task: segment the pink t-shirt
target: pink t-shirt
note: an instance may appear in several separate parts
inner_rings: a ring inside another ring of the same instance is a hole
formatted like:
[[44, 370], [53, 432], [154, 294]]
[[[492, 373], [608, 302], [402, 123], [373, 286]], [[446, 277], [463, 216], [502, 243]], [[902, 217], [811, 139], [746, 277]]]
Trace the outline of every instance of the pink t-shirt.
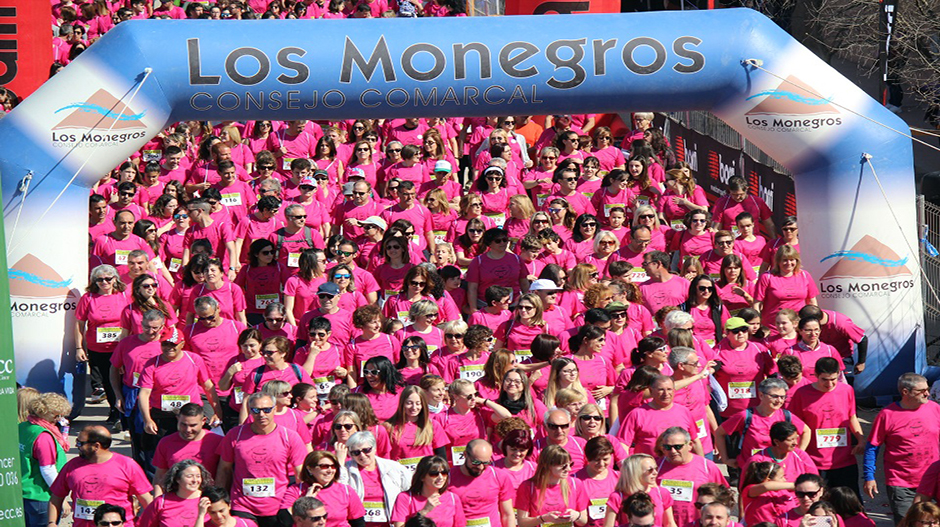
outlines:
[[373, 391], [367, 392], [362, 392], [369, 400], [372, 405], [374, 413], [381, 423], [392, 417], [397, 409], [397, 406], [400, 393], [400, 390], [396, 393], [387, 392], [383, 393], [378, 393]]
[[168, 362], [159, 355], [147, 361], [139, 380], [140, 387], [152, 390], [149, 399], [151, 410], [157, 409], [170, 412], [189, 402], [199, 402], [203, 390], [202, 386], [209, 378], [205, 363], [201, 357], [192, 353], [184, 351], [180, 357], [172, 362]]
[[127, 293], [115, 292], [109, 295], [102, 295], [90, 292], [83, 294], [78, 303], [75, 316], [77, 320], [87, 322], [84, 338], [85, 345], [88, 350], [104, 353], [111, 352], [117, 347], [121, 332], [121, 314], [128, 302]]
[[[698, 488], [705, 483], [717, 483], [727, 487], [728, 483], [715, 463], [703, 457], [693, 454], [692, 460], [688, 463], [683, 465], [674, 465], [663, 458], [659, 463], [657, 481], [661, 488], [668, 489], [673, 498], [673, 515], [677, 525], [683, 525], [698, 518], [700, 514], [695, 506]], [[684, 487], [678, 482], [692, 482], [692, 493], [682, 492]], [[708, 448], [705, 452], [712, 452]]]
[[156, 497], [142, 513], [138, 523], [140, 527], [189, 527], [195, 524], [198, 512], [199, 496], [188, 499], [181, 498], [174, 492]]
[[492, 328], [497, 328], [498, 326], [512, 317], [512, 312], [509, 310], [502, 310], [500, 313], [496, 314], [491, 313], [488, 309], [479, 309], [469, 316], [468, 325], [483, 325]]
[[823, 310], [828, 317], [828, 322], [822, 326], [821, 341], [826, 342], [835, 347], [843, 357], [851, 356], [853, 343], [857, 344], [865, 336], [865, 332], [855, 324], [849, 317], [831, 310]]
[[79, 500], [98, 501], [124, 507], [126, 514], [125, 526], [132, 527], [135, 517], [131, 497], [145, 494], [152, 491], [152, 486], [141, 467], [129, 457], [114, 453], [109, 460], [101, 463], [92, 463], [77, 456], [65, 464], [50, 488], [52, 494], [63, 498], [72, 493], [73, 523], [76, 527], [94, 527], [93, 516], [96, 505], [88, 504], [79, 507]]
[[692, 435], [697, 438], [702, 442], [703, 451], [707, 453], [713, 451], [713, 443], [707, 417], [707, 410], [710, 400], [710, 393], [708, 379], [703, 379], [676, 391], [675, 390], [673, 402], [681, 405], [687, 408], [696, 420], [697, 431]]
[[517, 255], [508, 252], [498, 259], [491, 258], [488, 252], [474, 258], [468, 267], [466, 278], [468, 282], [478, 283], [478, 299], [483, 300], [486, 289], [494, 284], [511, 288], [516, 296], [520, 294], [520, 280], [525, 278], [527, 274], [521, 260]]
[[569, 476], [566, 481], [569, 489], [567, 499], [562, 494], [560, 484], [549, 486], [540, 493], [532, 479], [525, 481], [517, 490], [515, 506], [519, 511], [526, 511], [531, 519], [549, 512], [560, 512], [570, 509], [578, 511], [586, 511], [590, 503], [583, 483], [579, 480]]
[[[240, 322], [232, 320], [223, 320], [220, 325], [213, 328], [208, 328], [199, 321], [186, 327], [183, 332], [187, 343], [187, 347], [206, 362], [210, 378], [217, 385], [225, 371], [226, 364], [232, 359], [238, 356], [238, 336], [247, 327]], [[229, 395], [229, 390], [219, 390], [219, 396]]]
[[117, 369], [124, 368], [122, 379], [123, 385], [130, 387], [137, 387], [140, 375], [146, 362], [161, 353], [161, 345], [159, 340], [144, 343], [136, 334], [121, 340], [111, 357], [111, 365]]
[[257, 373], [257, 367], [245, 374], [242, 386], [242, 391], [246, 396], [254, 393], [260, 390], [266, 382], [274, 380], [281, 380], [293, 386], [299, 383], [303, 383], [314, 384], [308, 373], [298, 366], [290, 364], [282, 370], [272, 369], [264, 363], [260, 379], [256, 383]]
[[716, 356], [715, 360], [722, 361], [722, 367], [714, 373], [716, 379], [728, 397], [728, 407], [721, 415], [726, 418], [758, 403], [757, 387], [764, 379], [774, 371], [775, 365], [769, 353], [759, 345], [749, 341], [744, 349], [740, 351], [733, 349], [726, 337], [715, 348]]
[[[584, 449], [587, 440], [575, 435], [570, 435], [564, 445], [560, 445], [568, 452], [571, 458], [573, 472], [577, 472], [584, 467], [586, 460]], [[548, 437], [542, 437], [534, 442], [530, 456], [530, 460], [537, 461], [540, 452], [550, 444]]]
[[617, 437], [627, 446], [631, 454], [636, 453], [643, 453], [654, 455], [656, 440], [663, 431], [672, 426], [683, 426], [693, 437], [697, 436], [698, 427], [692, 414], [683, 406], [673, 403], [669, 409], [657, 410], [647, 403], [629, 412], [622, 420], [621, 426], [617, 433]]
[[345, 365], [351, 365], [361, 380], [362, 380], [361, 372], [364, 365], [369, 359], [378, 356], [386, 356], [393, 364], [398, 362], [400, 351], [400, 344], [394, 336], [383, 333], [379, 333], [374, 339], [368, 340], [364, 340], [362, 336], [356, 337], [348, 348], [347, 356], [345, 359]]
[[[773, 462], [783, 467], [785, 481], [794, 482], [799, 475], [806, 473], [819, 474], [819, 471], [815, 464], [806, 452], [798, 448], [788, 453], [784, 459], [775, 459], [769, 448], [765, 448], [750, 457], [748, 464], [758, 462]], [[747, 466], [743, 466], [742, 470], [746, 473]], [[791, 495], [795, 496], [791, 490]]]
[[797, 505], [793, 492], [788, 490], [771, 491], [752, 497], [746, 495], [754, 485], [749, 485], [742, 490], [741, 506], [746, 525], [755, 525], [760, 522], [774, 522], [778, 518]]
[[[427, 516], [439, 527], [466, 527], [466, 521], [463, 507], [459, 496], [453, 492], [446, 490], [439, 496], [440, 504], [433, 509]], [[417, 514], [427, 503], [427, 499], [422, 495], [415, 495], [410, 492], [402, 492], [398, 496], [392, 509], [391, 522], [403, 522]]]
[[516, 497], [517, 499], [516, 489], [520, 488], [525, 481], [529, 479], [534, 475], [536, 468], [536, 463], [529, 460], [524, 460], [519, 470], [509, 470], [505, 465], [504, 458], [494, 461], [493, 468], [507, 479], [510, 484], [513, 503], [513, 507], [516, 508]]
[[769, 272], [761, 275], [755, 288], [754, 299], [763, 303], [762, 310], [762, 325], [773, 328], [776, 315], [781, 309], [788, 308], [797, 312], [812, 299], [816, 298], [819, 294], [818, 288], [809, 273], [803, 270], [789, 277], [779, 276]]
[[[288, 478], [295, 475], [295, 468], [301, 466], [307, 453], [306, 445], [297, 433], [282, 426], [276, 426], [273, 431], [267, 434], [256, 434], [249, 423], [230, 430], [224, 438], [219, 449], [220, 456], [223, 461], [233, 464], [231, 491], [233, 509], [250, 513], [256, 516], [274, 516], [280, 508], [280, 498], [287, 489], [289, 482]], [[264, 482], [265, 479], [273, 479], [273, 484]]]
[[[466, 446], [472, 439], [486, 439], [486, 421], [479, 411], [471, 411], [466, 414], [460, 414], [452, 406], [450, 408], [434, 415], [435, 422], [435, 430], [439, 433], [445, 435], [447, 440], [449, 462], [454, 466], [461, 464], [454, 461], [454, 447]], [[464, 457], [457, 451], [458, 460]]]
[[167, 470], [177, 462], [187, 459], [192, 459], [202, 464], [211, 474], [215, 474], [219, 459], [218, 448], [223, 439], [220, 435], [206, 431], [201, 439], [190, 441], [183, 439], [179, 433], [173, 433], [164, 437], [159, 441], [154, 455], [153, 466], [160, 469]]
[[445, 446], [448, 440], [446, 435], [436, 430], [433, 418], [430, 422], [432, 429], [435, 429], [433, 435], [432, 442], [428, 444], [419, 446], [415, 444], [418, 429], [415, 423], [411, 422], [407, 422], [400, 430], [394, 430], [390, 431], [392, 451], [389, 458], [396, 461], [413, 460], [415, 464], [418, 458], [426, 456], [434, 455], [434, 449]]
[[[315, 497], [326, 505], [327, 517], [326, 523], [327, 527], [348, 527], [350, 520], [364, 518], [365, 510], [361, 500], [354, 489], [337, 481], [319, 490]], [[284, 493], [281, 509], [289, 510], [298, 497], [305, 495], [309, 487], [306, 483], [302, 483], [289, 486]]]
[[935, 501], [940, 499], [940, 460], [931, 464], [924, 473], [917, 488], [917, 493], [933, 498]]
[[940, 458], [938, 447], [940, 443], [940, 405], [932, 401], [928, 401], [916, 409], [905, 409], [898, 403], [893, 403], [882, 409], [875, 418], [868, 441], [875, 446], [884, 445], [884, 469], [887, 485], [912, 488], [916, 487], [927, 467]]
[[[741, 452], [737, 459], [740, 467], [744, 467], [749, 461], [752, 454], [771, 446], [769, 432], [772, 425], [777, 422], [786, 420], [785, 410], [781, 409], [766, 417], [761, 415], [756, 411], [752, 411], [751, 423], [744, 437]], [[731, 416], [721, 424], [722, 429], [729, 435], [738, 432], [743, 432], [746, 418], [746, 409]], [[804, 423], [797, 415], [790, 414], [790, 420], [797, 429], [798, 434], [802, 434], [805, 427]]]
[[464, 517], [469, 521], [488, 517], [491, 527], [502, 527], [500, 504], [505, 501], [514, 499], [516, 486], [507, 478], [505, 470], [498, 470], [492, 466], [484, 469], [480, 476], [474, 477], [464, 475], [460, 466], [455, 466], [451, 469], [448, 490], [460, 496]]
[[620, 474], [611, 467], [608, 471], [606, 477], [599, 480], [591, 478], [588, 474], [586, 468], [582, 468], [574, 476], [584, 485], [586, 493], [590, 503], [588, 510], [588, 527], [602, 527], [606, 513], [606, 504], [610, 495], [614, 490]]
[[819, 342], [815, 349], [810, 349], [804, 342], [801, 341], [783, 351], [782, 355], [793, 355], [799, 357], [803, 368], [803, 376], [811, 382], [815, 382], [817, 380], [815, 372], [815, 364], [819, 359], [829, 357], [837, 360], [841, 370], [845, 369], [841, 356], [835, 348], [823, 342]]
[[677, 306], [683, 303], [687, 299], [690, 285], [689, 281], [682, 277], [671, 274], [671, 279], [666, 282], [655, 282], [652, 280], [648, 280], [639, 285], [640, 290], [643, 298], [643, 304], [653, 315], [661, 308], [667, 306]]
[[797, 390], [792, 396], [790, 407], [794, 415], [799, 417], [814, 431], [807, 452], [821, 471], [845, 467], [858, 462], [852, 453], [850, 419], [855, 413], [855, 398], [854, 389], [845, 383], [838, 383], [832, 392], [820, 392], [812, 383]]

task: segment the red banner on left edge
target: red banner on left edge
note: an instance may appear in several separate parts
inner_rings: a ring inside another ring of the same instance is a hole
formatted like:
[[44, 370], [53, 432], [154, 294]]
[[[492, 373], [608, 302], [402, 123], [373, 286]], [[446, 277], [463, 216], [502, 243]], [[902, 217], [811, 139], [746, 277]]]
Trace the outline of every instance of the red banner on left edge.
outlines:
[[11, 90], [22, 99], [33, 92], [48, 78], [51, 65], [53, 61], [51, 21], [51, 5], [42, 0], [33, 0], [25, 2], [18, 0], [0, 0], [0, 85]]

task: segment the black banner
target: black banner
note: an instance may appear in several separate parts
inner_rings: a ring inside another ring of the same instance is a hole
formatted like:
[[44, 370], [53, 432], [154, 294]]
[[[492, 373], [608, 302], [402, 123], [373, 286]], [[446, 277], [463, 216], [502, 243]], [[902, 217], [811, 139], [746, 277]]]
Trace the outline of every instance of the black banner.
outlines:
[[881, 45], [879, 48], [879, 66], [881, 73], [881, 104], [886, 105], [889, 101], [888, 87], [889, 77], [889, 61], [891, 58], [891, 47], [898, 6], [898, 0], [880, 0], [879, 27], [879, 33]]
[[778, 173], [771, 167], [757, 162], [740, 149], [727, 146], [706, 135], [689, 129], [670, 119], [666, 131], [678, 161], [687, 161], [691, 166], [697, 184], [703, 188], [712, 204], [727, 193], [727, 183], [730, 177], [737, 175], [745, 178], [749, 184], [749, 192], [753, 195], [761, 197], [772, 210], [775, 224], [779, 226], [785, 216], [796, 215], [796, 204], [793, 179], [787, 175]]

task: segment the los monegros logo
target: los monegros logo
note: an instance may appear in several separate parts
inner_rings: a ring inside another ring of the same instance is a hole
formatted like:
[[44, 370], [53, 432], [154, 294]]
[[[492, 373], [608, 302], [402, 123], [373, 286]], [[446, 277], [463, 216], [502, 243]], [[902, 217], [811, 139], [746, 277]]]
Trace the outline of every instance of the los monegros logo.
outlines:
[[814, 90], [795, 76], [790, 76], [775, 89], [766, 90], [751, 96], [746, 100], [759, 99], [759, 103], [745, 114], [745, 122], [749, 129], [780, 132], [809, 132], [842, 125], [843, 121], [840, 113], [831, 103], [831, 98], [819, 98]]

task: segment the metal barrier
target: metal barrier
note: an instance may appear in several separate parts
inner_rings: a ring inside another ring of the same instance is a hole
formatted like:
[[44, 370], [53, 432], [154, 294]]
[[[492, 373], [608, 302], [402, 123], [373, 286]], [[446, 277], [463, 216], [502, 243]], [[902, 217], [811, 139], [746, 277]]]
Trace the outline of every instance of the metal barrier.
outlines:
[[[923, 301], [925, 318], [934, 321], [940, 321], [940, 302], [929, 288], [930, 284], [936, 289], [940, 283], [940, 257], [932, 256], [926, 253], [923, 242], [921, 243], [920, 252], [921, 266], [925, 274], [923, 282]], [[926, 239], [936, 247], [940, 247], [940, 206], [926, 200], [923, 195], [918, 195], [917, 200], [921, 239], [927, 230]]]
[[469, 16], [484, 16], [505, 15], [505, 0], [466, 0], [466, 11]]

